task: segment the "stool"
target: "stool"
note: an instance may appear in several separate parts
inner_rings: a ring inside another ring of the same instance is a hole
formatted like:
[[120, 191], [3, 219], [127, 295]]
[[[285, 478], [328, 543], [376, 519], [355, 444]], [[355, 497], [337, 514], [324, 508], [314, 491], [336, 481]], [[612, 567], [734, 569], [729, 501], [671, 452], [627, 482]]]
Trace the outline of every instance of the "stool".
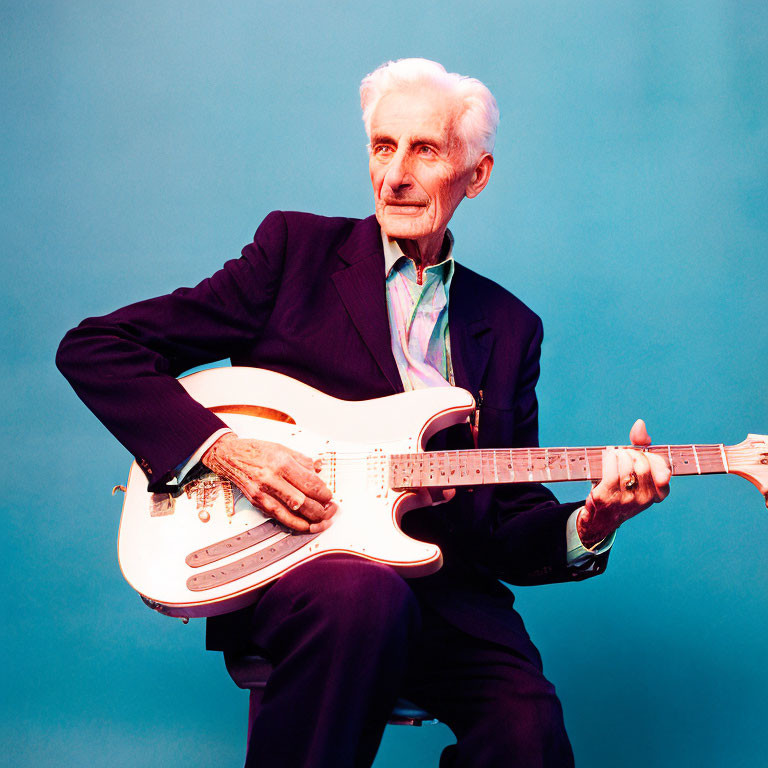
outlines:
[[[248, 736], [250, 740], [251, 728], [260, 704], [267, 680], [272, 670], [272, 664], [262, 656], [256, 655], [247, 655], [230, 652], [225, 652], [224, 657], [227, 670], [231, 677], [239, 688], [250, 690]], [[420, 726], [424, 724], [434, 724], [439, 721], [431, 714], [406, 699], [398, 699], [388, 721], [390, 724]]]

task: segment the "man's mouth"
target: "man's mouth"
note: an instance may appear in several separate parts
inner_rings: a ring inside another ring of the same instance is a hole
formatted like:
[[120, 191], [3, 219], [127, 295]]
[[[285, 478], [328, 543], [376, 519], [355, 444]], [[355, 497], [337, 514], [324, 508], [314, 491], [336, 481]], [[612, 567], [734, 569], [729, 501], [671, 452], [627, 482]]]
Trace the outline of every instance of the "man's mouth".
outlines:
[[425, 201], [382, 201], [388, 213], [405, 214], [420, 214], [427, 207], [428, 203]]

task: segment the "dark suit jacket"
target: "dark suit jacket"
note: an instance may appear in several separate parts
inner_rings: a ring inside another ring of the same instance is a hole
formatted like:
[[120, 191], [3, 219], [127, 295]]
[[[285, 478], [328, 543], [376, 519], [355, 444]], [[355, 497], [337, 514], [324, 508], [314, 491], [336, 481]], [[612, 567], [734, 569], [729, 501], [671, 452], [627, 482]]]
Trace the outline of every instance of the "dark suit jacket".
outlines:
[[[340, 399], [360, 400], [388, 395], [403, 389], [391, 349], [385, 291], [383, 251], [377, 221], [319, 217], [311, 214], [274, 212], [268, 215], [241, 256], [198, 285], [124, 308], [104, 317], [87, 319], [64, 337], [56, 362], [85, 403], [138, 460], [153, 490], [162, 490], [177, 467], [223, 424], [217, 417], [188, 397], [174, 377], [193, 367], [229, 357], [234, 365], [257, 366], [289, 375]], [[520, 618], [512, 608], [513, 596], [497, 579], [522, 585], [581, 579], [604, 570], [606, 557], [597, 558], [587, 570], [566, 567], [565, 522], [577, 504], [558, 504], [550, 492], [539, 484], [516, 484], [459, 492], [453, 502], [407, 515], [406, 532], [441, 545], [446, 563], [438, 574], [410, 582], [415, 592], [461, 629], [494, 641], [521, 646], [529, 642]], [[518, 299], [493, 282], [456, 263], [450, 291], [449, 318], [451, 353], [456, 384], [484, 397], [478, 438], [480, 448], [538, 445], [536, 386], [542, 330], [540, 319]], [[226, 647], [238, 634], [238, 613], [209, 621], [209, 647]], [[468, 428], [456, 427], [434, 437], [430, 447], [472, 447]]]

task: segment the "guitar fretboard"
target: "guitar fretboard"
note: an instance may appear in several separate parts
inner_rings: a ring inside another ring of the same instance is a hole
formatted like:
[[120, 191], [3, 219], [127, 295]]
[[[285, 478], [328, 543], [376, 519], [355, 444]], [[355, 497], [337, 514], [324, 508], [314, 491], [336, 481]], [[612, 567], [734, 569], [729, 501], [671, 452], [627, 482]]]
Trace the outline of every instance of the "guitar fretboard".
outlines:
[[[602, 455], [604, 447], [558, 448], [483, 449], [460, 451], [436, 451], [413, 454], [396, 454], [390, 456], [390, 487], [397, 489], [420, 487], [451, 487], [503, 483], [600, 480], [602, 472]], [[692, 475], [728, 473], [728, 465], [723, 444], [705, 445], [656, 445], [640, 449], [664, 457], [673, 475]]]

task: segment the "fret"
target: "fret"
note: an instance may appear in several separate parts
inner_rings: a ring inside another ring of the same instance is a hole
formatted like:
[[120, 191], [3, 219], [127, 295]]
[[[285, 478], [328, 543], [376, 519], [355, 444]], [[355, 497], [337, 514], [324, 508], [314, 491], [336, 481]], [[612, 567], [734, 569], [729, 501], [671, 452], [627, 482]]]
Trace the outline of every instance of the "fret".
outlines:
[[692, 445], [693, 454], [695, 461], [698, 475], [699, 474], [701, 474], [701, 468], [698, 455], [696, 450], [696, 446]]
[[515, 473], [513, 461], [513, 453], [512, 448], [506, 451], [508, 476], [508, 482], [515, 482]]
[[540, 470], [537, 463], [537, 449], [533, 448], [529, 448], [527, 451], [527, 466], [529, 478], [530, 481], [534, 482], [539, 479], [538, 474]]
[[458, 467], [458, 481], [466, 485], [466, 479], [469, 475], [469, 455], [467, 451], [461, 451], [457, 453]]
[[570, 463], [568, 453], [568, 448], [565, 448], [564, 451], [565, 458], [566, 476], [568, 480], [571, 480], [571, 476]]
[[468, 466], [468, 455], [466, 451], [461, 451], [458, 456], [459, 460], [459, 480], [465, 480], [469, 473]]
[[521, 482], [526, 469], [526, 464], [523, 449], [515, 449], [511, 451], [511, 459], [513, 464], [516, 477], [518, 482]]
[[494, 454], [494, 468], [496, 476], [496, 483], [504, 483], [509, 482], [508, 477], [508, 473], [506, 457], [506, 451], [502, 449], [492, 451]]
[[724, 444], [719, 444], [719, 448], [721, 456], [722, 462], [724, 468], [726, 473], [730, 472], [725, 452]]
[[482, 451], [475, 451], [470, 457], [472, 464], [472, 470], [471, 474], [474, 481], [482, 480], [482, 468], [483, 464]]
[[722, 454], [719, 445], [697, 445], [696, 450], [698, 455], [701, 459], [701, 474], [724, 473], [728, 471], [726, 463], [724, 463]]
[[458, 471], [458, 467], [456, 462], [451, 461], [450, 454], [446, 453], [446, 458], [449, 468], [449, 476], [452, 480], [455, 478]]
[[588, 469], [584, 461], [582, 461], [582, 454], [586, 460], [586, 453], [581, 453], [586, 449], [571, 449], [571, 453], [567, 454], [568, 464], [568, 474], [567, 479], [572, 480], [584, 480], [588, 475]]
[[439, 468], [440, 480], [440, 485], [448, 485], [448, 469], [450, 466], [450, 462], [445, 452], [440, 452]]
[[429, 484], [432, 486], [439, 486], [440, 482], [440, 466], [441, 452], [434, 451], [436, 452], [430, 452], [428, 458], [428, 462]]
[[567, 457], [566, 449], [548, 449], [548, 472], [549, 474], [548, 481], [553, 482], [564, 481], [570, 479], [570, 474]]

